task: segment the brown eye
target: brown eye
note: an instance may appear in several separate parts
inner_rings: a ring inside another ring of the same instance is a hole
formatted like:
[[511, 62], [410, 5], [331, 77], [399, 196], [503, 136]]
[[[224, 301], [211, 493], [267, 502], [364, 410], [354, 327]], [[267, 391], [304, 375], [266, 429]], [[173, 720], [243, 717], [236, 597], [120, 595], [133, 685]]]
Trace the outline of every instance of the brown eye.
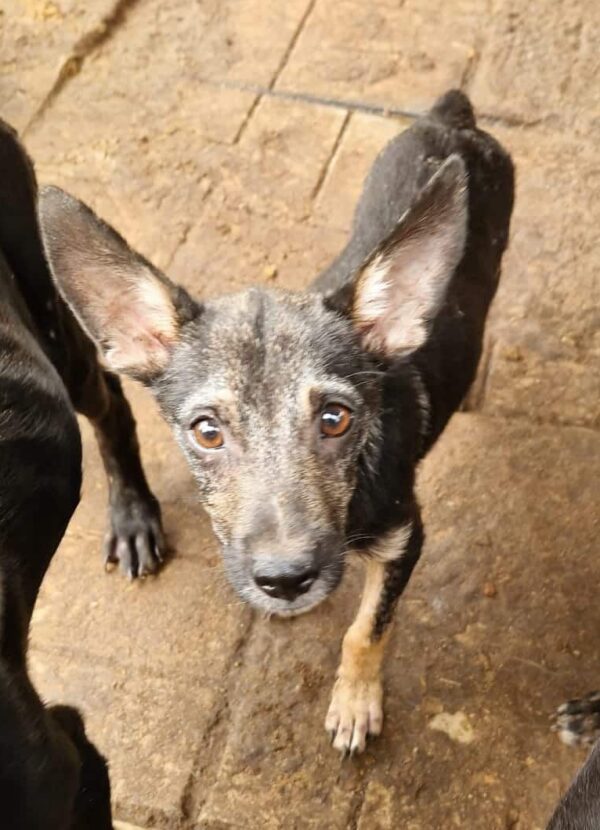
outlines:
[[352, 412], [345, 406], [341, 404], [333, 403], [325, 406], [321, 413], [320, 420], [320, 427], [322, 436], [330, 438], [338, 438], [344, 435], [350, 428], [352, 421]]
[[221, 428], [215, 418], [209, 417], [204, 417], [195, 423], [192, 429], [195, 441], [202, 449], [215, 450], [224, 446], [224, 440]]

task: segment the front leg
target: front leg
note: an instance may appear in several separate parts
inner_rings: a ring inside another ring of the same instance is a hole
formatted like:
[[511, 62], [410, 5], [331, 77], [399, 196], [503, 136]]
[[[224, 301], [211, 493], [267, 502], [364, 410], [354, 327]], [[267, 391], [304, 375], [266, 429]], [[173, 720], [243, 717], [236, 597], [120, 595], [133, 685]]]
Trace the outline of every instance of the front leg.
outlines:
[[405, 587], [420, 555], [424, 536], [420, 517], [417, 510], [412, 520], [387, 534], [367, 551], [365, 584], [357, 616], [344, 637], [340, 664], [325, 725], [335, 748], [345, 754], [363, 752], [368, 737], [380, 734], [383, 722], [381, 670], [385, 647], [390, 634], [392, 617], [398, 599]]
[[165, 555], [166, 549], [159, 504], [150, 489], [141, 462], [134, 418], [118, 377], [104, 370], [99, 363], [95, 347], [65, 307], [60, 305], [61, 343], [65, 344], [65, 353], [58, 365], [76, 410], [87, 417], [93, 425], [109, 485], [109, 526], [104, 545], [104, 558], [106, 563], [119, 563], [124, 573], [130, 578], [141, 577], [156, 571]]
[[125, 574], [131, 579], [155, 572], [164, 558], [166, 547], [161, 520], [160, 507], [147, 482], [141, 461], [134, 418], [117, 377], [102, 371], [99, 375], [99, 393], [107, 403], [102, 411], [88, 414], [93, 425], [109, 483], [109, 526], [104, 544], [104, 557], [106, 564], [118, 563]]

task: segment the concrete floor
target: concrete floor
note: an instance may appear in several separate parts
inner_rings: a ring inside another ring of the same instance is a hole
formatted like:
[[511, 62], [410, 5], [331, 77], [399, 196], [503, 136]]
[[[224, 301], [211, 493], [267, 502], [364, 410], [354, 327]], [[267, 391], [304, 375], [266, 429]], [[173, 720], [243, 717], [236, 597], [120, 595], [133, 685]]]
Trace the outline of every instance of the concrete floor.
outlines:
[[549, 730], [548, 716], [562, 699], [600, 685], [598, 514], [599, 388], [598, 132], [600, 128], [600, 4], [592, 0], [203, 0], [5, 0], [0, 16], [0, 114], [21, 129], [42, 181], [57, 183], [87, 200], [159, 266], [201, 296], [264, 281], [290, 287], [305, 285], [342, 245], [364, 173], [380, 147], [443, 90], [458, 84], [471, 95], [484, 125], [515, 155], [518, 194], [511, 241], [479, 379], [464, 412], [457, 414], [421, 472], [420, 489], [428, 531], [425, 553], [401, 603], [386, 672], [386, 732], [358, 762], [340, 763], [322, 729], [343, 630], [357, 604], [361, 574], [353, 569], [336, 595], [306, 619], [268, 622], [241, 605], [224, 580], [219, 553], [178, 450], [143, 390], [130, 386], [149, 477], [160, 500], [175, 556], [157, 579], [133, 586], [100, 566], [107, 489], [90, 430], [84, 423], [85, 481], [82, 502], [43, 587], [33, 626], [31, 659], [35, 681], [46, 698], [80, 705], [94, 739], [110, 759], [116, 818], [147, 828], [294, 828], [540, 830], [585, 752], [563, 747]]

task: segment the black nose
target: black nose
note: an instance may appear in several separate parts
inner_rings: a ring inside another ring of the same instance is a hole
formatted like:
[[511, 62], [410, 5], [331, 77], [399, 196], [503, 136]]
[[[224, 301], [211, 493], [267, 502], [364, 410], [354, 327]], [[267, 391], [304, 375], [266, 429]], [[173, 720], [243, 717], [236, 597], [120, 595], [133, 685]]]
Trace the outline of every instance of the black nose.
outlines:
[[265, 594], [273, 598], [284, 599], [291, 602], [309, 590], [317, 577], [319, 573], [313, 568], [297, 572], [284, 572], [275, 574], [272, 572], [262, 574], [259, 572], [254, 574], [254, 578], [255, 582]]

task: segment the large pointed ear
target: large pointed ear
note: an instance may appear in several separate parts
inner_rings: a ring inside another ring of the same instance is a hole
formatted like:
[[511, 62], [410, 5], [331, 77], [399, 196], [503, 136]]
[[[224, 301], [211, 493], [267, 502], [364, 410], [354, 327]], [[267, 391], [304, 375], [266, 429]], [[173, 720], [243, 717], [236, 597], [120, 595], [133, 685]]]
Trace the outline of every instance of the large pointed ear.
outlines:
[[39, 201], [39, 216], [45, 251], [58, 289], [86, 331], [98, 346], [110, 369], [128, 374], [142, 381], [148, 381], [162, 372], [168, 363], [171, 351], [177, 340], [182, 323], [193, 315], [194, 303], [182, 289], [174, 285], [148, 262], [132, 250], [120, 235], [95, 215], [86, 205], [58, 188], [48, 187], [41, 191]]
[[342, 301], [350, 314], [366, 348], [381, 355], [396, 356], [408, 354], [419, 348], [426, 340], [430, 322], [443, 303], [448, 284], [464, 253], [467, 232], [468, 214], [467, 174], [464, 162], [457, 154], [447, 158], [418, 195], [413, 204], [401, 218], [393, 232], [362, 266]]

